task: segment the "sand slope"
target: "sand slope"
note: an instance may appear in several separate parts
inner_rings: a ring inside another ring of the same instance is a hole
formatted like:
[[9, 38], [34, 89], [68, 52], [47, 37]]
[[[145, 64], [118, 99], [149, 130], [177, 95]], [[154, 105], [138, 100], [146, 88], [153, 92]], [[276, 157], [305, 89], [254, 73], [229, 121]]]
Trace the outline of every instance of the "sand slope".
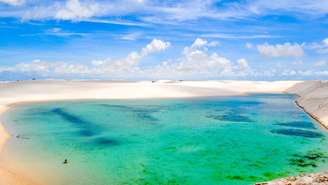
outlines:
[[287, 90], [287, 92], [295, 94], [297, 94], [299, 97], [296, 102], [307, 112], [317, 120], [325, 127], [328, 128], [328, 81], [307, 81], [309, 82], [305, 82], [297, 84]]

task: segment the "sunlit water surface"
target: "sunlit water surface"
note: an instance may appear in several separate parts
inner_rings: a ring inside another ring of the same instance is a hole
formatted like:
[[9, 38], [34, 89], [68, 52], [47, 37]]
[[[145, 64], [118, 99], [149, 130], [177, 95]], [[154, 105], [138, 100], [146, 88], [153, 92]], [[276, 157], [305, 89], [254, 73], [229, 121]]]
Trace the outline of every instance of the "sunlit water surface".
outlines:
[[297, 174], [301, 172], [311, 172], [327, 169], [327, 133], [322, 129], [293, 103], [294, 97], [290, 95], [249, 95], [251, 96], [196, 99], [133, 100], [77, 101], [38, 103], [20, 105], [13, 108], [5, 116], [5, 126], [12, 136], [1, 155], [1, 160], [11, 165], [12, 170], [48, 185], [210, 185], [218, 184], [222, 185], [247, 184]]

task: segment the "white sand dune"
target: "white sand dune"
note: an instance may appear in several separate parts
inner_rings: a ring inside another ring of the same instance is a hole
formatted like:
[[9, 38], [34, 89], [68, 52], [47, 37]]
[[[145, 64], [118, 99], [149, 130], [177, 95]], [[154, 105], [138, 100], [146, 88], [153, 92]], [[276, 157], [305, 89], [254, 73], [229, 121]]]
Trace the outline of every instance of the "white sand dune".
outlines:
[[303, 83], [295, 84], [294, 86], [287, 90], [287, 92], [295, 94], [296, 94], [300, 97], [297, 100], [298, 105], [301, 107], [315, 119], [319, 122], [326, 128], [328, 129], [328, 81], [308, 81]]
[[[149, 98], [185, 98], [214, 96], [231, 96], [244, 95], [250, 93], [297, 93], [300, 97], [297, 102], [301, 106], [325, 125], [328, 126], [328, 83], [316, 81], [311, 82], [289, 81], [263, 82], [265, 81], [175, 81], [164, 80], [153, 82], [149, 81], [131, 82], [95, 81], [24, 81], [8, 83], [0, 83], [0, 114], [7, 110], [10, 105], [23, 102], [43, 101], [64, 100], [93, 99], [126, 99]], [[25, 177], [9, 172], [7, 167], [0, 166], [0, 185], [29, 185], [34, 184]], [[0, 123], [0, 151], [6, 140], [10, 137]]]

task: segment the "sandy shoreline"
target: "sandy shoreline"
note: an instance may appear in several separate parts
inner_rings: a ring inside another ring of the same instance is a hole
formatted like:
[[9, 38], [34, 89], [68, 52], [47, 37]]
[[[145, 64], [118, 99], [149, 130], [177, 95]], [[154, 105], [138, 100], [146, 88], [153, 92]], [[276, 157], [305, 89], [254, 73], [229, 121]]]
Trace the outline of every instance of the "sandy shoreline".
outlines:
[[[20, 174], [18, 174], [10, 170], [7, 166], [3, 166], [3, 164], [0, 164], [0, 185], [38, 185], [30, 180], [31, 179], [26, 178]], [[0, 119], [0, 152], [1, 152], [8, 138], [9, 139], [10, 138], [10, 134], [6, 132], [6, 131], [2, 123], [2, 119]], [[0, 116], [4, 114], [9, 108], [9, 106], [1, 106], [0, 109]]]
[[[0, 150], [1, 152], [3, 145], [4, 147], [5, 142], [9, 137], [9, 135], [6, 131], [1, 121], [0, 122]], [[1, 109], [0, 107], [0, 115], [1, 115], [5, 112], [6, 112], [7, 109], [2, 107]]]
[[[303, 98], [306, 97], [324, 98], [328, 105], [327, 97], [323, 97], [325, 93], [320, 93], [309, 95], [309, 87], [313, 91], [322, 86], [317, 84], [317, 82], [283, 81], [271, 82], [249, 81], [164, 81], [152, 82], [148, 81], [136, 82], [121, 82], [99, 81], [24, 81], [18, 82], [0, 84], [0, 117], [11, 105], [23, 102], [70, 100], [101, 99], [129, 99], [152, 98], [190, 98], [199, 97], [222, 96], [233, 96], [244, 95], [250, 93], [292, 93], [300, 96], [297, 101], [300, 107], [303, 107], [305, 111], [316, 118], [323, 126], [328, 126], [328, 120], [326, 115], [328, 115], [328, 106], [325, 107], [324, 113], [316, 114], [318, 107], [313, 101]], [[20, 176], [9, 172], [6, 167], [0, 166], [0, 185], [27, 185], [36, 184]], [[0, 122], [0, 150], [4, 145], [9, 136]], [[316, 108], [312, 108], [315, 104]]]

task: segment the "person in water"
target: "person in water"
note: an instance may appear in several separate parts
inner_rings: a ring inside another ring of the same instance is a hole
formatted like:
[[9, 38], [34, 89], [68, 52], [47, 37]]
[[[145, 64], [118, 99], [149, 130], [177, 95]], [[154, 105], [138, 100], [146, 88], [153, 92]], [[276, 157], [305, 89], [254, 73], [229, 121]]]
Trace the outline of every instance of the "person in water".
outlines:
[[63, 163], [64, 164], [68, 164], [68, 160], [66, 158]]

